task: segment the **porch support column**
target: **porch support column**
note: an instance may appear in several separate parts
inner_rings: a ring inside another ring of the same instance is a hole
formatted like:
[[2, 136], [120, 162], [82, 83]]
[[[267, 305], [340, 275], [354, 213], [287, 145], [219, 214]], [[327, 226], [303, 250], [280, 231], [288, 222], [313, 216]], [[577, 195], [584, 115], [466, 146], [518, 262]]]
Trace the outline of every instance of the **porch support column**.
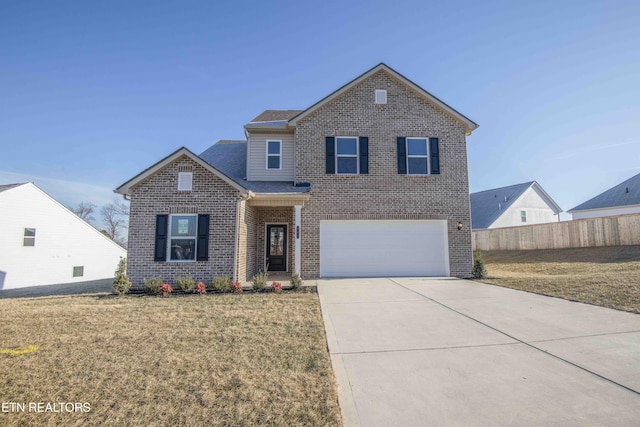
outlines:
[[300, 275], [301, 257], [301, 205], [294, 205], [295, 212], [294, 223], [294, 258], [295, 262], [294, 269], [296, 274]]

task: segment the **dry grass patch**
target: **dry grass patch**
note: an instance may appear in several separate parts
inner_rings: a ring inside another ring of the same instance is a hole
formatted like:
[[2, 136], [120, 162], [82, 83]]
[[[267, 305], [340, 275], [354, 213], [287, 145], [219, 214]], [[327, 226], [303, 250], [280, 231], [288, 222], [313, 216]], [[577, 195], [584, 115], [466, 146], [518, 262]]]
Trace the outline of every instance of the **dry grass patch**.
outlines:
[[635, 246], [619, 247], [526, 251], [495, 251], [483, 253], [488, 275], [482, 282], [566, 299], [621, 310], [640, 313], [640, 247]]
[[317, 294], [277, 294], [225, 295], [159, 298], [155, 297], [108, 298], [93, 296], [0, 300], [0, 348], [18, 348], [30, 345], [39, 346], [38, 351], [17, 356], [0, 355], [0, 393], [3, 402], [88, 402], [92, 407], [90, 413], [0, 413], [0, 424], [5, 425], [238, 425], [341, 425], [335, 384], [328, 354]]

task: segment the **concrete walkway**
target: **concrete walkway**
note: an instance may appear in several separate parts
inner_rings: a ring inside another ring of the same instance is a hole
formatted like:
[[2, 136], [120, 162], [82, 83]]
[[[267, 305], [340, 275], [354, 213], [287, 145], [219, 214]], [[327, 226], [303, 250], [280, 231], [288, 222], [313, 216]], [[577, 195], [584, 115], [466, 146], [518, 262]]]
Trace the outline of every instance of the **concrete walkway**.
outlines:
[[457, 279], [318, 279], [318, 288], [332, 362], [337, 379], [344, 422], [348, 426], [521, 425], [637, 425], [640, 421], [640, 315], [628, 313]]

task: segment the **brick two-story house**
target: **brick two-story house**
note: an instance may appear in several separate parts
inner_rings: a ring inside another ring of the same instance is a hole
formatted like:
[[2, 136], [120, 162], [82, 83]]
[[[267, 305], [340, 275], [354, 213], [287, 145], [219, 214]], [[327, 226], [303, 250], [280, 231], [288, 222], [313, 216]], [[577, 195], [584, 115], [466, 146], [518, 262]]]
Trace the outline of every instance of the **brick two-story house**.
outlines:
[[160, 277], [168, 281], [187, 275], [208, 282], [215, 276], [227, 274], [244, 283], [260, 270], [299, 272], [303, 278], [377, 276], [470, 276], [472, 265], [466, 138], [478, 125], [386, 65], [381, 63], [303, 111], [291, 110], [267, 110], [244, 126], [248, 141], [220, 141], [198, 156], [183, 147], [122, 185], [116, 191], [131, 200], [129, 242], [129, 273], [135, 286], [140, 286], [144, 277]]

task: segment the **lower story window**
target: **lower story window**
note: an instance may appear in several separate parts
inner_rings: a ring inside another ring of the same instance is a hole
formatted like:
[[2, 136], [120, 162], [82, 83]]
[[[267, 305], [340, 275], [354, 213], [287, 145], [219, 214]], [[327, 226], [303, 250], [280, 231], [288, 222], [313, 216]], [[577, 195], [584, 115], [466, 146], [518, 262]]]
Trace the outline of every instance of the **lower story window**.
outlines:
[[196, 241], [197, 215], [172, 215], [169, 230], [169, 261], [196, 261]]

